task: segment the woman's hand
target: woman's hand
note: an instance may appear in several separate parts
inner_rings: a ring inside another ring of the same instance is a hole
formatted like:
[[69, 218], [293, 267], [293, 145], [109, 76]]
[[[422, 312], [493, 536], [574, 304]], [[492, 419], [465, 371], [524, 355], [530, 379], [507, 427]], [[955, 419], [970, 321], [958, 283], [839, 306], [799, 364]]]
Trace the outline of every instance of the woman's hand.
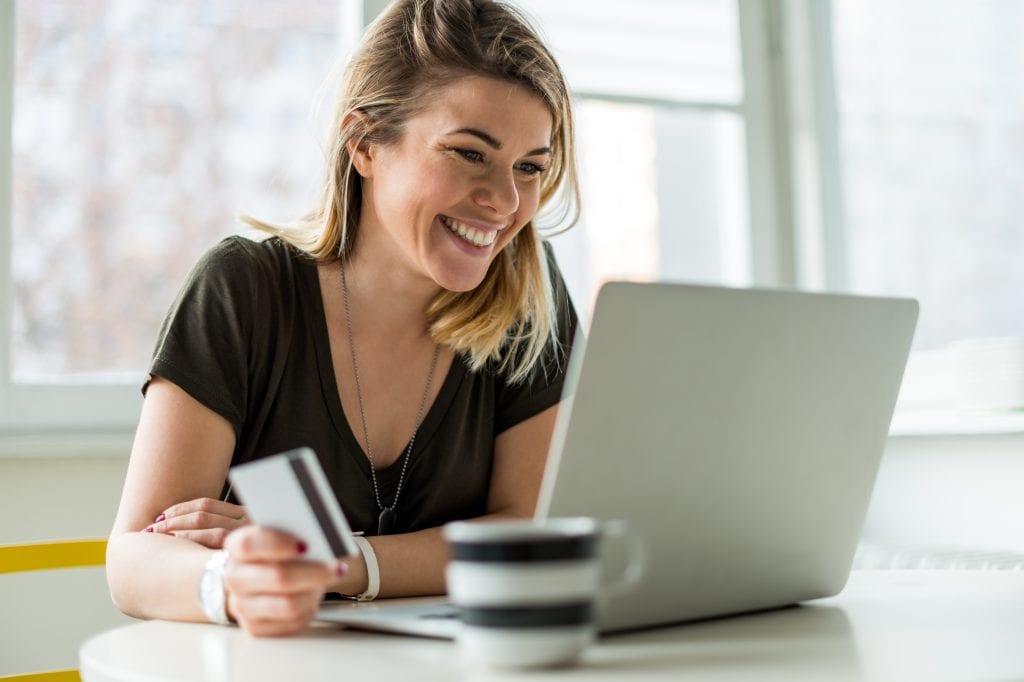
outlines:
[[250, 524], [245, 507], [210, 498], [198, 498], [174, 505], [163, 511], [145, 531], [167, 534], [190, 540], [212, 549], [221, 549], [228, 534], [241, 527]]
[[266, 527], [250, 525], [229, 534], [223, 546], [229, 556], [225, 571], [224, 583], [227, 595], [226, 607], [228, 615], [250, 634], [258, 636], [279, 636], [295, 634], [305, 629], [315, 615], [324, 592], [348, 567], [342, 562], [332, 564], [303, 560], [306, 546], [292, 535]]

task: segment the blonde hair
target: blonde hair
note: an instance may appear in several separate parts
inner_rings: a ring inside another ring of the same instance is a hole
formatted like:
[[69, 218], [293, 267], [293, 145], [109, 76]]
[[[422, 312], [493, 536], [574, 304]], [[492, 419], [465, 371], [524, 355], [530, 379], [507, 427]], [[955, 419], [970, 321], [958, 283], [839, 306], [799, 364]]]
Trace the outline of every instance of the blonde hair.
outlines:
[[[348, 257], [358, 229], [362, 196], [361, 178], [354, 168], [348, 145], [387, 144], [399, 141], [405, 122], [428, 105], [430, 91], [469, 75], [486, 76], [518, 84], [541, 98], [553, 116], [551, 160], [541, 179], [539, 211], [550, 211], [555, 223], [571, 227], [579, 216], [579, 191], [575, 164], [574, 133], [570, 94], [558, 64], [518, 10], [494, 0], [396, 0], [373, 22], [348, 65], [328, 147], [327, 175], [318, 208], [297, 222], [284, 228], [243, 216], [248, 224], [275, 234], [323, 263]], [[436, 342], [466, 355], [474, 372], [493, 360], [512, 384], [526, 378], [542, 358], [546, 345], [556, 343], [557, 324], [552, 286], [540, 234], [532, 219], [496, 257], [481, 284], [469, 292], [442, 291], [427, 308], [431, 335]], [[353, 112], [361, 112], [344, 127], [341, 123]]]

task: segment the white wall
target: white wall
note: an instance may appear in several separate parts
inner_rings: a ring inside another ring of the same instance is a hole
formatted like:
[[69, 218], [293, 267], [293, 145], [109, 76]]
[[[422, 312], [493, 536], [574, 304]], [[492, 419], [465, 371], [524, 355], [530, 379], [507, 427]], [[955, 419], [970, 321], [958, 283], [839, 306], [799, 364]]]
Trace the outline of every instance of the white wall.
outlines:
[[995, 435], [895, 437], [890, 439], [876, 485], [864, 532], [864, 540], [869, 543], [893, 547], [1024, 552], [1024, 433]]
[[[0, 675], [77, 666], [77, 650], [80, 643], [93, 633], [134, 621], [116, 610], [110, 600], [102, 567], [0, 575]], [[126, 455], [87, 458], [15, 457], [0, 458], [0, 544], [53, 539], [106, 536], [112, 523], [127, 462]]]

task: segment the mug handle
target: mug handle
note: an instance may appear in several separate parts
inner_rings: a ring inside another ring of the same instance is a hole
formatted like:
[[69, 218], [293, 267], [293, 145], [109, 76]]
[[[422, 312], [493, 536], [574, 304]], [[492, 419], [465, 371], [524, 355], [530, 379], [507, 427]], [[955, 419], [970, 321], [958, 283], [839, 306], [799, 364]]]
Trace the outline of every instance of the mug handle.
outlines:
[[601, 523], [602, 540], [609, 539], [625, 543], [629, 558], [626, 566], [621, 575], [606, 581], [603, 577], [601, 586], [606, 596], [614, 596], [623, 594], [631, 590], [641, 579], [645, 571], [647, 557], [644, 543], [639, 537], [631, 533], [629, 526], [624, 520], [608, 520]]

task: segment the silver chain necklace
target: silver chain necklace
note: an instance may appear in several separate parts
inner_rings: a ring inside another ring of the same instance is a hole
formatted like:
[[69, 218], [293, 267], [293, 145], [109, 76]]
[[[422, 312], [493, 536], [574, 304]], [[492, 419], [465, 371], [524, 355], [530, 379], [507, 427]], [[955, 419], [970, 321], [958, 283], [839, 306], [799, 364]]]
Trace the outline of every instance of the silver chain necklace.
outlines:
[[383, 505], [375, 471], [376, 467], [371, 448], [368, 432], [352, 325], [348, 290], [343, 264], [340, 269], [347, 332], [351, 356], [361, 423], [366, 449], [366, 455], [370, 465], [370, 473], [377, 505], [380, 511], [378, 519], [378, 536], [392, 533], [395, 526], [395, 512], [411, 454], [423, 417], [441, 347], [435, 344], [425, 389], [419, 406], [411, 439], [404, 453], [402, 466], [394, 497], [390, 506]]

